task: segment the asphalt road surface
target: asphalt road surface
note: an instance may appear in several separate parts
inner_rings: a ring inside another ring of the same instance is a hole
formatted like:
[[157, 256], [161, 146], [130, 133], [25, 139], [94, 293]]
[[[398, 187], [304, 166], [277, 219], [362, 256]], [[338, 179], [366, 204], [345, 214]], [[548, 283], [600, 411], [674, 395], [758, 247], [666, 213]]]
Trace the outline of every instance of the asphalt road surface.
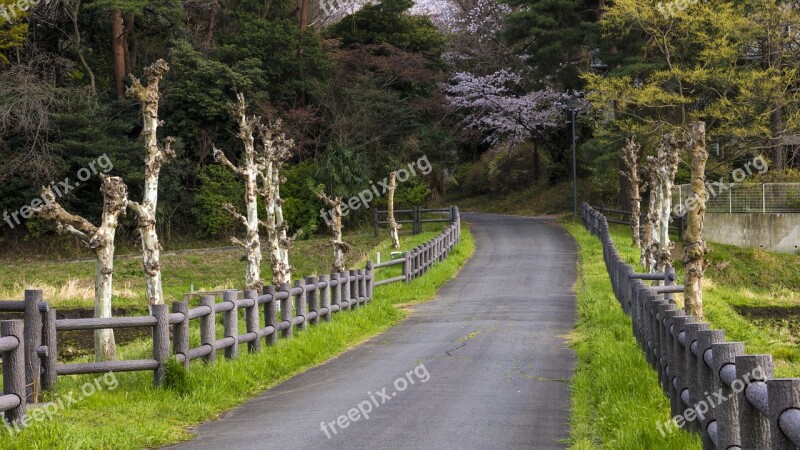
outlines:
[[563, 440], [568, 436], [569, 382], [574, 366], [574, 355], [563, 340], [575, 321], [576, 246], [570, 236], [547, 219], [465, 214], [461, 218], [471, 223], [477, 251], [458, 276], [443, 287], [434, 301], [418, 306], [412, 316], [395, 327], [331, 361], [280, 384], [218, 420], [197, 427], [198, 438], [173, 448], [202, 449], [535, 449], [564, 448]]

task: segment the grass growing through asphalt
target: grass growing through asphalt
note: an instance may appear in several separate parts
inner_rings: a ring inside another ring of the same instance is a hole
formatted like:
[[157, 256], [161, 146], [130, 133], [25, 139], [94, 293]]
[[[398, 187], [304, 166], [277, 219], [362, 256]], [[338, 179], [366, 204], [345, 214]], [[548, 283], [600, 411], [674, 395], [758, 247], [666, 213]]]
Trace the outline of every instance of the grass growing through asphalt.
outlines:
[[[290, 377], [326, 361], [397, 323], [407, 314], [407, 309], [400, 307], [433, 298], [440, 287], [455, 275], [474, 251], [474, 243], [468, 229], [463, 227], [461, 242], [445, 261], [437, 263], [422, 277], [409, 284], [397, 283], [376, 288], [374, 301], [356, 310], [335, 313], [331, 322], [309, 327], [308, 331], [296, 332], [294, 339], [280, 340], [273, 348], [264, 348], [259, 354], [248, 354], [244, 345], [237, 360], [224, 361], [220, 351], [216, 366], [206, 366], [200, 361], [193, 362], [185, 385], [190, 389], [152, 389], [152, 372], [118, 374], [119, 387], [113, 391], [103, 390], [67, 408], [57, 412], [52, 420], [37, 421], [19, 435], [9, 436], [0, 431], [0, 448], [24, 449], [35, 448], [107, 448], [122, 449], [160, 446], [191, 438], [187, 427], [218, 417], [222, 413]], [[96, 378], [88, 376], [61, 377], [54, 397], [64, 398], [70, 391], [80, 395], [82, 385]], [[120, 359], [146, 358], [151, 350], [148, 343], [138, 342], [120, 349]], [[411, 248], [438, 233], [428, 232], [404, 239], [403, 249]], [[378, 277], [392, 276], [378, 272]]]
[[604, 263], [601, 243], [576, 223], [568, 223], [564, 225], [580, 246], [579, 279], [576, 287], [577, 295], [578, 321], [570, 339], [577, 356], [577, 366], [572, 380], [571, 433], [570, 444], [573, 449], [611, 448], [616, 449], [683, 449], [700, 448], [699, 438], [682, 431], [662, 436], [655, 424], [669, 420], [670, 408], [669, 401], [662, 391], [656, 374], [647, 363], [632, 333], [631, 320], [623, 311], [614, 295]]
[[[705, 318], [714, 329], [724, 330], [727, 342], [744, 342], [746, 352], [750, 354], [772, 354], [776, 377], [800, 377], [800, 350], [796, 341], [797, 337], [789, 334], [785, 330], [769, 326], [759, 326], [736, 312], [733, 306], [800, 306], [797, 290], [800, 286], [800, 255], [771, 253], [758, 249], [738, 248], [733, 246], [711, 243], [712, 252], [708, 256], [709, 265], [703, 283], [703, 293]], [[623, 226], [611, 226], [611, 235], [620, 254], [628, 263], [643, 271], [639, 263], [639, 251], [632, 247], [630, 229]], [[681, 261], [674, 261], [679, 280], [683, 280], [683, 265]], [[682, 305], [682, 295], [678, 294], [675, 300]]]

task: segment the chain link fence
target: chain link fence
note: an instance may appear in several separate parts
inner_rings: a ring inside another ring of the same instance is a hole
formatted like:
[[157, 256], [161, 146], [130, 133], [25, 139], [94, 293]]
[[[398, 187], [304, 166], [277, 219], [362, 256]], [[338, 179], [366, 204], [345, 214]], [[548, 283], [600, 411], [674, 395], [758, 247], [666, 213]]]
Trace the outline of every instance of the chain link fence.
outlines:
[[[714, 182], [706, 185], [709, 196], [706, 205], [706, 212], [713, 213], [800, 213], [800, 183], [765, 183], [761, 184], [721, 183]], [[676, 186], [673, 190], [673, 205], [681, 204], [685, 206], [692, 192], [690, 183]]]

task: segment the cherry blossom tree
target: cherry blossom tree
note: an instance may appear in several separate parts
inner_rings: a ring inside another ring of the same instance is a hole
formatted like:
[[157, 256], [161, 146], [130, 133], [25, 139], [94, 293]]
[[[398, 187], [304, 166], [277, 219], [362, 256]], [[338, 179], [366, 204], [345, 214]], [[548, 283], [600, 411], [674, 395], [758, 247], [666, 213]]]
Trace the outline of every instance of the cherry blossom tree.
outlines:
[[461, 72], [455, 74], [450, 83], [445, 88], [447, 99], [451, 107], [466, 114], [463, 121], [466, 128], [485, 134], [487, 143], [494, 144], [506, 140], [516, 143], [532, 140], [546, 131], [563, 125], [565, 118], [564, 111], [568, 96], [549, 87], [540, 90], [519, 94], [522, 78], [519, 72], [503, 69], [485, 76], [477, 76], [471, 73]]

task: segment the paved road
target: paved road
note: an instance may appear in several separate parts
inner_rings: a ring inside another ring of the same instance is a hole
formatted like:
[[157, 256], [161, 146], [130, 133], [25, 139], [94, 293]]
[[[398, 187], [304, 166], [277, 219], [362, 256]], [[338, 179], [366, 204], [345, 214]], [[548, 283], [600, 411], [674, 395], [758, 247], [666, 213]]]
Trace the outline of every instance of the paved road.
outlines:
[[[435, 300], [418, 307], [411, 318], [328, 363], [297, 376], [268, 391], [217, 421], [197, 427], [198, 439], [174, 448], [201, 449], [498, 449], [563, 448], [562, 439], [568, 437], [569, 383], [575, 361], [563, 338], [574, 325], [575, 300], [572, 288], [575, 280], [576, 248], [568, 234], [545, 219], [463, 214], [463, 218], [471, 223], [477, 246], [475, 255], [456, 278], [443, 287]], [[340, 418], [350, 413], [355, 420]], [[357, 409], [360, 404], [368, 419]]]

